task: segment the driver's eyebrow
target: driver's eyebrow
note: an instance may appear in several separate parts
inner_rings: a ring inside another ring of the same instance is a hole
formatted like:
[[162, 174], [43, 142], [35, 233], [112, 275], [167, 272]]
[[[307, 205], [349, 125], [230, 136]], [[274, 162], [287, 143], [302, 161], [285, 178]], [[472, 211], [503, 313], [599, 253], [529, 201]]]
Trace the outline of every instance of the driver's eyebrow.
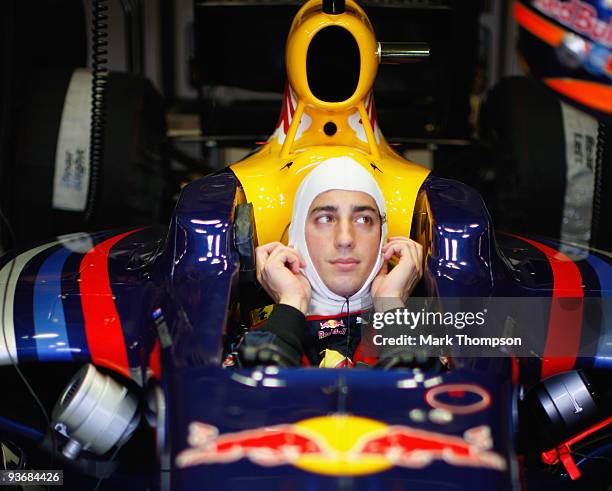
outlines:
[[318, 206], [312, 209], [310, 213], [311, 215], [316, 213], [319, 212], [331, 212], [335, 213], [338, 211], [338, 207], [333, 205], [326, 205], [322, 206]]
[[357, 213], [365, 211], [370, 211], [377, 215], [378, 215], [378, 210], [373, 207], [369, 205], [356, 205], [352, 206], [352, 211], [353, 213]]

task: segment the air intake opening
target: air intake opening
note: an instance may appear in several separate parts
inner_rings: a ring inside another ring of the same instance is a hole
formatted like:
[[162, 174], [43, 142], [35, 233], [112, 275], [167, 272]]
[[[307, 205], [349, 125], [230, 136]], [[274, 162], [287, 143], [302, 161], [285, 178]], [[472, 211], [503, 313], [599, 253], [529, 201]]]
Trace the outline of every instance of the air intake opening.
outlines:
[[340, 102], [349, 99], [355, 91], [359, 82], [360, 64], [360, 53], [358, 44], [352, 34], [344, 28], [333, 26], [322, 29], [314, 36], [308, 48], [306, 64], [308, 84], [313, 95], [320, 100], [326, 102]]
[[71, 384], [65, 392], [64, 395], [61, 400], [61, 405], [65, 406], [70, 403], [73, 398], [74, 397], [81, 382], [80, 378]]

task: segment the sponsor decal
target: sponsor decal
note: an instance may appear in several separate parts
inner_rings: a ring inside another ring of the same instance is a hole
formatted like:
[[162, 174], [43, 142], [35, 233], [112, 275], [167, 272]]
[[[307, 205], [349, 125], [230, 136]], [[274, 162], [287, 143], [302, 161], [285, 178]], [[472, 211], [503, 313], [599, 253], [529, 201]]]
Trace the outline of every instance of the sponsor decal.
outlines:
[[331, 319], [320, 323], [320, 329], [318, 332], [318, 338], [323, 339], [331, 335], [346, 335], [347, 329], [342, 319], [338, 320]]
[[536, 0], [532, 5], [537, 9], [553, 18], [562, 24], [572, 29], [585, 35], [595, 42], [602, 44], [608, 47], [612, 47], [612, 24], [599, 18], [597, 10], [591, 5], [580, 0], [560, 1], [562, 0]]
[[318, 339], [322, 339], [326, 338], [331, 335], [338, 335], [342, 336], [346, 335], [348, 329], [344, 328], [334, 328], [326, 331], [322, 331], [322, 330], [318, 331]]
[[344, 322], [341, 320], [337, 320], [331, 319], [324, 322], [320, 322], [321, 329], [332, 329], [340, 327], [345, 327]]
[[250, 315], [251, 325], [254, 328], [259, 327], [269, 318], [273, 311], [274, 306], [273, 304], [258, 308], [250, 311]]
[[65, 98], [57, 143], [53, 185], [52, 204], [55, 209], [74, 211], [83, 211], [86, 207], [89, 186], [90, 164], [89, 160], [90, 144], [90, 128], [88, 124], [83, 125], [81, 122], [88, 119], [91, 108], [92, 78], [91, 70], [83, 69], [78, 69], [73, 72]]
[[494, 451], [490, 428], [486, 425], [469, 429], [461, 436], [451, 435], [400, 425], [389, 426], [379, 421], [348, 415], [334, 415], [312, 418], [292, 424], [283, 424], [232, 433], [219, 434], [218, 429], [206, 423], [194, 422], [190, 424], [188, 440], [190, 447], [179, 453], [176, 459], [176, 465], [181, 468], [198, 465], [230, 463], [245, 459], [262, 466], [292, 465], [306, 471], [327, 475], [362, 475], [381, 472], [395, 466], [417, 469], [424, 468], [436, 460], [454, 466], [479, 467], [502, 471], [508, 468], [505, 459]]
[[329, 349], [325, 349], [322, 353], [323, 357], [319, 365], [320, 368], [350, 368], [354, 366], [354, 364], [352, 360], [343, 354], [335, 350]]
[[425, 400], [432, 408], [445, 410], [453, 414], [462, 415], [472, 414], [484, 410], [490, 406], [491, 400], [490, 394], [486, 389], [474, 384], [444, 384], [431, 388], [425, 395]]

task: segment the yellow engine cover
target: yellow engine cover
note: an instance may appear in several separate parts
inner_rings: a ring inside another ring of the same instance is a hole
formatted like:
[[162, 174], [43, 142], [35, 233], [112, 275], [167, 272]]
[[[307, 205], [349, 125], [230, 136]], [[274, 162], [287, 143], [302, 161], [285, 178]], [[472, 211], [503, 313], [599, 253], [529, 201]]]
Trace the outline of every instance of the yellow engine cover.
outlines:
[[[277, 128], [267, 142], [255, 154], [230, 166], [242, 185], [247, 202], [253, 202], [258, 244], [279, 240], [286, 243], [294, 195], [304, 176], [318, 164], [329, 158], [344, 156], [351, 157], [372, 173], [385, 195], [389, 235], [409, 235], [417, 193], [428, 173], [428, 169], [408, 161], [399, 155], [388, 145], [377, 124], [372, 88], [378, 67], [377, 42], [371, 25], [364, 11], [352, 0], [346, 0], [346, 11], [341, 14], [333, 15], [322, 13], [321, 0], [309, 0], [296, 14], [287, 40], [286, 59], [288, 82]], [[360, 54], [359, 80], [354, 92], [348, 99], [338, 102], [323, 101], [314, 96], [309, 87], [306, 70], [306, 60], [310, 43], [318, 32], [330, 26], [342, 27], [351, 33], [358, 45]], [[335, 134], [327, 135], [323, 128], [328, 123], [335, 125]]]

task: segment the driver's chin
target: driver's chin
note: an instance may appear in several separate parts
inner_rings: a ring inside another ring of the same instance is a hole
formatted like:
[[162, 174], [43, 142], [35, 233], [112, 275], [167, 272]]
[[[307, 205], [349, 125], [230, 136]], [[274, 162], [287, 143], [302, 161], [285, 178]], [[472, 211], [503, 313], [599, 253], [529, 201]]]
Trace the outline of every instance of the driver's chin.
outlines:
[[349, 297], [353, 295], [358, 292], [363, 284], [363, 281], [359, 280], [347, 281], [346, 279], [336, 278], [329, 281], [323, 281], [329, 290], [337, 295], [344, 297]]

